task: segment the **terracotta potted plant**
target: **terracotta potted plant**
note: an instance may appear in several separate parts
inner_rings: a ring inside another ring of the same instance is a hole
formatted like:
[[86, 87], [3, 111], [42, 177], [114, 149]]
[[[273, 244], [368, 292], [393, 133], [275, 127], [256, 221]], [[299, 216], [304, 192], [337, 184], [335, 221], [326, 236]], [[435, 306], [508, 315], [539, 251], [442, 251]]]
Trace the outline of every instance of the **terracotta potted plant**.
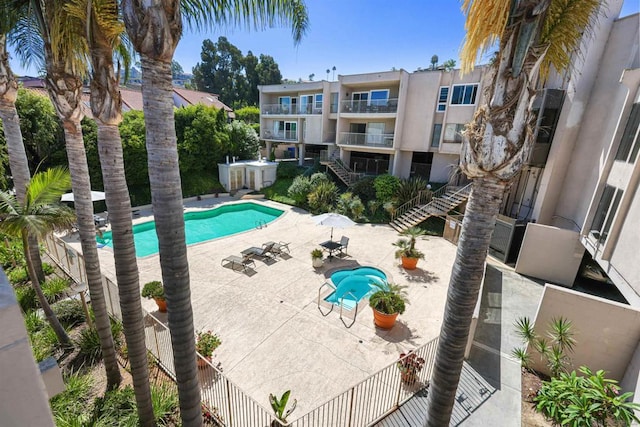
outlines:
[[158, 310], [161, 312], [166, 312], [167, 308], [163, 285], [160, 281], [153, 281], [146, 283], [143, 287], [141, 295], [146, 298], [154, 299], [158, 306]]
[[397, 363], [397, 366], [401, 374], [401, 379], [404, 384], [410, 386], [415, 384], [418, 380], [418, 374], [423, 368], [425, 364], [425, 359], [419, 356], [412, 351], [408, 353], [400, 353], [400, 359]]
[[314, 268], [319, 268], [323, 266], [323, 253], [321, 249], [315, 248], [311, 253], [312, 260], [312, 264]]
[[213, 352], [221, 345], [221, 341], [218, 336], [210, 331], [201, 331], [197, 332], [196, 339], [196, 351], [203, 357], [201, 358], [197, 358], [198, 366], [201, 368], [207, 365], [203, 358], [207, 360], [211, 362]]
[[424, 254], [415, 248], [416, 241], [417, 237], [424, 235], [425, 231], [417, 227], [410, 227], [399, 234], [408, 237], [397, 240], [399, 241], [392, 244], [398, 248], [395, 253], [395, 257], [402, 260], [402, 266], [407, 270], [412, 270], [416, 268], [419, 259], [424, 259]]
[[374, 318], [374, 324], [381, 329], [391, 329], [395, 324], [397, 316], [405, 311], [405, 304], [407, 303], [406, 294], [404, 291], [404, 286], [389, 283], [389, 284], [380, 285], [376, 284], [378, 290], [371, 295], [369, 299], [369, 303], [373, 310]]

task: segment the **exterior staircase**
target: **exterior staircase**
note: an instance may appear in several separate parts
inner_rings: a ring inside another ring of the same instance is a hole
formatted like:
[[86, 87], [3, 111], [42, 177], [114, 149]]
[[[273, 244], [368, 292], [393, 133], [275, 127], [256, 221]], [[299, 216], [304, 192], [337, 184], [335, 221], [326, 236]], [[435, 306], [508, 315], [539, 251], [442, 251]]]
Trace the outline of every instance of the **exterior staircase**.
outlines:
[[471, 183], [463, 187], [459, 187], [448, 185], [444, 186], [433, 192], [429, 191], [422, 192], [420, 195], [401, 206], [396, 210], [392, 216], [392, 220], [389, 225], [399, 232], [403, 231], [424, 221], [432, 216], [438, 216], [443, 217], [450, 211], [456, 208], [468, 199], [471, 189]]
[[339, 150], [335, 150], [329, 157], [325, 153], [321, 153], [320, 164], [327, 166], [340, 180], [348, 186], [352, 185], [364, 176], [364, 173], [356, 173], [343, 163], [339, 157]]

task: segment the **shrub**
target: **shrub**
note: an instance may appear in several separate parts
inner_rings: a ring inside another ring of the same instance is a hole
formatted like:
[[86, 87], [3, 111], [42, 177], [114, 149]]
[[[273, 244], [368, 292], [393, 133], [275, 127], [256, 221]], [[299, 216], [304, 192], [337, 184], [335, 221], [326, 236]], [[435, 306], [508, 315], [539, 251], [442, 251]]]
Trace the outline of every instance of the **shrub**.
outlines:
[[388, 174], [383, 174], [376, 177], [374, 181], [374, 185], [376, 192], [376, 197], [379, 201], [384, 202], [390, 201], [394, 196], [399, 188], [400, 182], [399, 178]]
[[0, 263], [7, 272], [11, 266], [25, 265], [23, 249], [21, 240], [7, 235], [0, 234], [0, 239], [4, 240], [4, 244], [0, 244]]
[[[102, 359], [102, 351], [98, 334], [95, 327], [87, 328], [82, 331], [75, 343], [79, 348], [79, 354], [91, 365]], [[121, 336], [122, 330], [122, 325], [117, 322], [111, 321], [111, 329], [116, 349], [120, 347], [122, 338]]]
[[298, 165], [294, 162], [280, 162], [277, 167], [276, 174], [276, 179], [285, 178], [294, 178], [302, 173], [302, 169], [298, 167]]
[[158, 298], [159, 299], [165, 299], [163, 284], [159, 281], [152, 281], [145, 284], [142, 291], [141, 296], [147, 298], [154, 299]]
[[196, 351], [204, 357], [210, 357], [217, 348], [221, 345], [221, 341], [218, 336], [210, 331], [201, 331], [197, 332], [196, 341]]
[[419, 195], [421, 191], [427, 190], [428, 183], [423, 179], [419, 177], [415, 177], [401, 181], [396, 193], [396, 205], [400, 206], [408, 202]]
[[331, 182], [331, 180], [328, 175], [322, 172], [315, 172], [317, 173], [313, 173], [310, 177], [310, 182], [313, 188], [315, 188], [320, 184], [326, 182]]
[[337, 211], [342, 214], [346, 215], [355, 220], [359, 219], [362, 215], [364, 211], [364, 206], [362, 202], [358, 196], [354, 197], [352, 193], [348, 192], [340, 195], [338, 199], [337, 206]]
[[51, 307], [56, 315], [58, 319], [65, 328], [71, 328], [84, 322], [86, 318], [81, 302], [77, 300], [69, 299], [54, 303]]
[[117, 420], [119, 426], [134, 426], [138, 425], [138, 419], [135, 400], [135, 395], [132, 386], [129, 385], [121, 389], [107, 391], [104, 396], [96, 399], [93, 414], [93, 421], [92, 425], [95, 427], [105, 427], [113, 425], [114, 420]]
[[25, 313], [24, 316], [25, 325], [28, 333], [35, 333], [43, 329], [46, 325], [44, 320], [40, 316], [39, 312], [34, 310]]
[[41, 330], [40, 330], [29, 335], [33, 353], [36, 362], [39, 362], [53, 355], [58, 345], [58, 340], [56, 335], [50, 325], [46, 324]]
[[319, 212], [327, 212], [331, 210], [337, 198], [338, 192], [336, 185], [332, 182], [328, 181], [319, 184], [308, 196], [308, 202], [312, 211]]
[[91, 390], [94, 384], [93, 377], [89, 374], [80, 374], [78, 371], [64, 376], [65, 390], [51, 399], [50, 404], [57, 426], [83, 426], [90, 425], [89, 421], [90, 415], [87, 409], [90, 405], [89, 401], [91, 394]]
[[26, 283], [29, 279], [27, 271], [25, 267], [20, 266], [12, 269], [8, 271], [7, 276], [10, 283], [17, 285]]
[[579, 371], [585, 376], [578, 376], [574, 370], [569, 374], [563, 373], [558, 377], [544, 382], [538, 394], [534, 399], [537, 410], [553, 420], [558, 425], [586, 426], [597, 425], [606, 425], [608, 420], [622, 421], [626, 425], [631, 425], [631, 421], [640, 421], [634, 414], [633, 410], [640, 410], [640, 404], [628, 402], [634, 393], [620, 393], [620, 388], [615, 380], [605, 378], [603, 369], [594, 374], [589, 368], [582, 366]]
[[48, 302], [52, 303], [60, 299], [65, 293], [69, 286], [69, 281], [65, 279], [59, 278], [54, 278], [49, 280], [42, 284], [42, 290]]
[[310, 178], [300, 175], [295, 177], [292, 183], [287, 192], [288, 196], [295, 200], [297, 205], [304, 205], [307, 201], [307, 196], [311, 191], [312, 187]]
[[37, 308], [39, 304], [37, 298], [36, 292], [32, 287], [27, 285], [23, 285], [15, 288], [16, 295], [18, 304], [23, 312], [28, 312]]
[[179, 401], [176, 389], [167, 384], [162, 384], [159, 386], [151, 386], [151, 396], [154, 412], [154, 416], [158, 425], [178, 425], [179, 413], [178, 415]]
[[55, 268], [51, 265], [47, 263], [42, 263], [42, 265], [43, 271], [45, 275], [50, 275], [54, 273], [55, 272]]
[[352, 185], [349, 190], [356, 196], [358, 196], [364, 203], [368, 203], [376, 199], [376, 190], [374, 186], [375, 176], [365, 176]]

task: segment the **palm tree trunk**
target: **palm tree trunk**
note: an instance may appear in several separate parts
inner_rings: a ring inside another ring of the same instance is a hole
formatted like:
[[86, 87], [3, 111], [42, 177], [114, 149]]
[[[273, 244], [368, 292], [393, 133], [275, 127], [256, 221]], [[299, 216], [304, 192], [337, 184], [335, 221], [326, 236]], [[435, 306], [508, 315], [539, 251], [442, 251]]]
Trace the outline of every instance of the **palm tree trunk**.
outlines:
[[144, 105], [149, 174], [162, 274], [168, 310], [168, 322], [171, 335], [175, 369], [179, 395], [182, 421], [185, 427], [202, 426], [201, 399], [195, 357], [195, 339], [191, 301], [189, 274], [183, 214], [183, 204], [175, 130], [171, 66], [171, 61], [158, 60], [141, 53], [142, 74], [143, 82], [142, 89]]
[[474, 180], [464, 219], [456, 257], [453, 267], [448, 291], [446, 307], [437, 350], [434, 371], [429, 391], [427, 419], [425, 425], [431, 427], [449, 426], [450, 419], [459, 380], [473, 312], [476, 304], [485, 266], [486, 254], [494, 228], [500, 205], [507, 183], [492, 177], [482, 177]]
[[[23, 204], [27, 185], [30, 179], [30, 172], [20, 126], [19, 118], [15, 106], [18, 89], [18, 85], [11, 70], [6, 49], [6, 34], [0, 34], [0, 119], [2, 120], [11, 172], [18, 202]], [[32, 265], [40, 282], [45, 280], [37, 237], [29, 235], [29, 249], [32, 261]]]
[[140, 295], [139, 277], [133, 237], [130, 200], [125, 177], [122, 147], [119, 131], [116, 125], [105, 125], [98, 122], [98, 145], [107, 205], [112, 231], [115, 267], [122, 318], [128, 352], [139, 419], [142, 426], [154, 426], [155, 422], [150, 389], [147, 353]]
[[22, 240], [24, 248], [24, 253], [26, 261], [28, 273], [31, 281], [32, 286], [35, 291], [38, 298], [39, 302], [48, 321], [55, 333], [59, 342], [64, 346], [72, 345], [70, 339], [62, 325], [60, 323], [50, 306], [42, 290], [38, 279], [34, 269], [29, 250], [29, 236], [27, 232], [23, 230], [22, 235]]

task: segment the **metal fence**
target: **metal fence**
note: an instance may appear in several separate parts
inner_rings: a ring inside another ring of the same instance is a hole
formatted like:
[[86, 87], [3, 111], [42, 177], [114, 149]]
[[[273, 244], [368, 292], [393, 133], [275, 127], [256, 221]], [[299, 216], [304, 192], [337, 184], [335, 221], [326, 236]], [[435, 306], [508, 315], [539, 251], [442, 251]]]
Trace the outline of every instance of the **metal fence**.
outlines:
[[[356, 385], [294, 421], [281, 425], [296, 427], [346, 427], [367, 426], [379, 420], [396, 409], [413, 395], [427, 386], [431, 378], [438, 338], [412, 351], [416, 356], [408, 355], [380, 370]], [[273, 413], [249, 396], [245, 392], [223, 375], [220, 369], [198, 354], [198, 374], [200, 383], [202, 400], [217, 423], [228, 427], [269, 426], [275, 420]], [[151, 314], [142, 309], [144, 321], [146, 347], [155, 358], [158, 364], [175, 381], [175, 374], [170, 332], [167, 326]], [[87, 283], [83, 257], [63, 241], [55, 236], [48, 236], [44, 242], [49, 256], [77, 283]], [[110, 316], [122, 321], [117, 284], [103, 276], [103, 286], [107, 308]], [[399, 368], [406, 364], [407, 358], [423, 358], [422, 366], [408, 380]]]

